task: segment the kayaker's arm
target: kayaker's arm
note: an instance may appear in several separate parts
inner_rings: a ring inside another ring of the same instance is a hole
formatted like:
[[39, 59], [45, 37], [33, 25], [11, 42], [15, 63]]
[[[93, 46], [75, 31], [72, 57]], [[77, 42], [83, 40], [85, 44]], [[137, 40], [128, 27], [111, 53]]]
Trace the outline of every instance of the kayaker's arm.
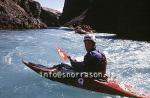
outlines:
[[84, 65], [84, 62], [82, 61], [83, 62], [79, 62], [73, 59], [69, 56], [68, 55], [68, 59], [69, 59], [72, 66], [76, 71], [81, 71], [85, 69], [83, 69]]
[[71, 57], [72, 56], [67, 56], [67, 58], [68, 58], [71, 63], [73, 60]]
[[74, 66], [77, 61], [71, 58], [71, 56], [67, 56], [72, 66], [74, 67]]

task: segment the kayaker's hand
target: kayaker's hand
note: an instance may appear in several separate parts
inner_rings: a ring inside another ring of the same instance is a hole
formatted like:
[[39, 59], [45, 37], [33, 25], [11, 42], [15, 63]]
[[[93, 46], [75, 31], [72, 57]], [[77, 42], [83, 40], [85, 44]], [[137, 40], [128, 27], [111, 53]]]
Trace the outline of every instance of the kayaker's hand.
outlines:
[[70, 61], [71, 62], [75, 62], [77, 60], [72, 59], [71, 56], [67, 56]]
[[71, 61], [72, 61], [71, 56], [68, 55], [67, 58]]

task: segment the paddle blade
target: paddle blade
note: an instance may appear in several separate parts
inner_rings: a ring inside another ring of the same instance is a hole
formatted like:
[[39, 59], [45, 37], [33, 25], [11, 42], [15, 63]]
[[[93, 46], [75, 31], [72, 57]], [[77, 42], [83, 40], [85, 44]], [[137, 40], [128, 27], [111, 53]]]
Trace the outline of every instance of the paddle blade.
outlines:
[[62, 48], [57, 48], [57, 51], [62, 60], [66, 61], [68, 59], [67, 54]]

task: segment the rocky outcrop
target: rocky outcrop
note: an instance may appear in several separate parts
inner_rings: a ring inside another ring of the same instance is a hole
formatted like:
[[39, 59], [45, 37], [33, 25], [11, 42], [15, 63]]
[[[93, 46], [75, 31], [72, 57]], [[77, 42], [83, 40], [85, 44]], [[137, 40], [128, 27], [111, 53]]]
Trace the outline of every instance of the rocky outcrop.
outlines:
[[[32, 0], [0, 0], [0, 29], [20, 29], [37, 28], [46, 28], [48, 26], [58, 26], [58, 20], [54, 19], [58, 17], [58, 15], [53, 13], [52, 11], [48, 11], [41, 7], [40, 3], [37, 2]], [[48, 12], [53, 14], [52, 16], [49, 14], [48, 15]], [[47, 18], [47, 16], [51, 17], [49, 18]], [[56, 22], [57, 20], [57, 24]], [[44, 12], [44, 15], [43, 14]]]
[[[72, 24], [76, 23], [81, 24], [88, 24], [99, 32], [115, 33], [119, 35], [120, 36], [142, 39], [150, 39], [149, 35], [148, 37], [150, 30], [150, 11], [149, 0], [123, 0], [125, 1], [117, 0], [65, 0], [65, 3], [63, 11], [61, 18], [61, 23], [66, 25], [67, 24]], [[86, 14], [85, 12], [86, 10]]]
[[51, 27], [49, 26], [53, 27], [60, 26], [59, 19], [59, 18], [61, 14], [60, 12], [49, 8], [44, 8], [43, 6], [40, 17], [43, 22], [48, 26]]
[[[65, 23], [70, 21], [71, 20], [76, 18], [77, 17], [79, 18], [75, 19], [78, 21], [79, 20], [80, 21], [82, 16], [81, 15], [86, 9], [87, 11], [87, 7], [88, 9], [90, 5], [90, 0], [65, 0], [63, 11], [63, 12], [60, 18], [61, 22], [61, 24], [65, 24]], [[80, 18], [78, 17], [80, 16]]]
[[[17, 29], [32, 28], [40, 28], [45, 27], [47, 26], [38, 19], [39, 18], [31, 17], [33, 16], [29, 14], [30, 12], [31, 11], [27, 8], [30, 8], [26, 6], [28, 5], [24, 6], [22, 5], [24, 7], [19, 6], [23, 3], [22, 2], [24, 0], [20, 1], [4, 0], [0, 0], [0, 10], [1, 8], [0, 12], [1, 16], [0, 14], [0, 29]], [[23, 2], [24, 3], [26, 4], [27, 3]]]

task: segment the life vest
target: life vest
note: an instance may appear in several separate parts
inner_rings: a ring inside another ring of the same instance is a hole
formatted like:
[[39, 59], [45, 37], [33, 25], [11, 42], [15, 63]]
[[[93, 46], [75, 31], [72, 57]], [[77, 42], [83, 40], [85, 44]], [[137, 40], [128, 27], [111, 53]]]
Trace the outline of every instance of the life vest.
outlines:
[[90, 72], [102, 72], [100, 73], [104, 74], [106, 73], [106, 69], [107, 61], [105, 55], [101, 52], [97, 50], [94, 50], [90, 52], [85, 55], [84, 61], [85, 67], [85, 71]]

